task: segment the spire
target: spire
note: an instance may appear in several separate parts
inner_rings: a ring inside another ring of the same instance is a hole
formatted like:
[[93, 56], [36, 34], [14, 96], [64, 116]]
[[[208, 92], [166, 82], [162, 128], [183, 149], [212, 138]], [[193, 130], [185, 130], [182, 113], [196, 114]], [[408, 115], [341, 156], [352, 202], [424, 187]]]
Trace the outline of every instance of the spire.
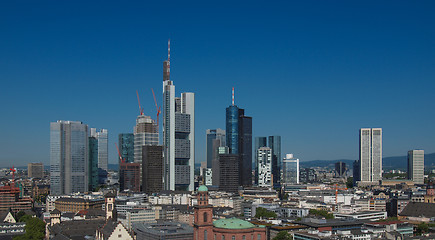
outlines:
[[168, 56], [167, 60], [164, 61], [163, 66], [163, 81], [170, 80], [170, 39], [168, 39]]
[[234, 98], [234, 87], [232, 87], [232, 105], [234, 106], [235, 103]]

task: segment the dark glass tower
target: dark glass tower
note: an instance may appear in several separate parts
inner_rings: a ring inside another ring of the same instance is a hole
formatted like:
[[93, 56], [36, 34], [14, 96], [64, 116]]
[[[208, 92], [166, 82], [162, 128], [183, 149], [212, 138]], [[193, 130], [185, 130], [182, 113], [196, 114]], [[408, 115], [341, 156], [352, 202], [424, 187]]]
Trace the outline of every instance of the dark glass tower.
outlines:
[[230, 153], [234, 154], [238, 154], [239, 143], [239, 109], [236, 105], [232, 105], [226, 108], [226, 141], [227, 145], [230, 149]]
[[134, 134], [132, 133], [123, 133], [119, 134], [119, 149], [121, 156], [125, 161], [127, 163], [133, 163], [134, 161]]
[[88, 171], [89, 177], [88, 175], [89, 181], [89, 190], [94, 191], [98, 186], [98, 139], [94, 137], [89, 137], [89, 163], [88, 161], [89, 167], [89, 173]]
[[272, 170], [273, 180], [273, 184], [276, 185], [280, 183], [280, 179], [281, 159], [281, 136], [269, 136], [269, 143], [268, 141], [269, 146], [272, 150]]

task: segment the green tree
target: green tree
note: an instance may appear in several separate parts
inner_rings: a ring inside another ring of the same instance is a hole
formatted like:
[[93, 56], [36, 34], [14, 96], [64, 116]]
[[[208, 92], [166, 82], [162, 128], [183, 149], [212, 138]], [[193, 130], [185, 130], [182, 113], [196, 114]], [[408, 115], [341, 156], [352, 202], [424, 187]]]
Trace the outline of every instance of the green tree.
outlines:
[[44, 239], [45, 235], [45, 222], [40, 219], [35, 217], [31, 217], [30, 215], [25, 215], [21, 217], [19, 221], [22, 222], [26, 222], [25, 233], [25, 234], [18, 236], [16, 236], [12, 239], [17, 240], [40, 240]]
[[291, 234], [286, 231], [281, 231], [271, 240], [293, 240], [293, 238]]
[[320, 216], [325, 218], [326, 219], [334, 219], [334, 218], [333, 214], [328, 212], [329, 211], [323, 210], [311, 209], [310, 208], [309, 213], [316, 216]]
[[259, 208], [256, 208], [256, 213], [255, 217], [258, 218], [276, 218], [277, 216], [275, 212], [267, 210], [267, 209], [261, 207], [257, 207]]
[[16, 221], [19, 221], [21, 218], [22, 217], [26, 214], [25, 213], [24, 211], [19, 211], [16, 215], [15, 217]]
[[428, 232], [429, 228], [428, 224], [425, 223], [425, 222], [421, 222], [423, 223], [420, 223], [417, 227], [416, 231], [417, 235], [422, 235], [424, 233]]

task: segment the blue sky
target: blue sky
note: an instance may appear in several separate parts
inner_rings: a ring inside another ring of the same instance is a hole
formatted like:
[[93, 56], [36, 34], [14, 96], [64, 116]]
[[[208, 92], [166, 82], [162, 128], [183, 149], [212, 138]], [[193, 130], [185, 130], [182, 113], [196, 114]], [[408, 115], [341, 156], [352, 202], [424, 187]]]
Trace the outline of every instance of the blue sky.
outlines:
[[0, 166], [21, 165], [30, 162], [49, 162], [49, 123], [60, 119], [82, 121], [90, 126], [109, 129], [109, 163], [117, 162], [115, 144], [118, 133], [132, 131], [138, 109], [135, 90], [139, 90], [145, 114], [155, 117], [155, 108], [151, 88], [155, 90], [160, 106], [162, 86], [162, 62], [166, 57], [167, 39], [171, 37], [171, 78], [176, 85], [177, 95], [186, 91], [196, 92], [196, 162], [205, 160], [205, 130], [209, 128], [225, 128], [225, 109], [231, 102], [231, 86], [236, 88], [236, 104], [253, 117], [253, 136], [282, 135], [282, 153], [293, 153], [302, 160], [333, 159], [358, 159], [358, 129], [362, 127], [383, 127], [383, 156], [405, 155], [408, 150], [418, 148], [430, 153], [435, 152], [434, 102], [435, 77], [435, 1], [278, 1], [274, 2], [256, 1], [191, 2], [179, 1], [132, 2], [94, 1], [2, 1], [0, 7]]

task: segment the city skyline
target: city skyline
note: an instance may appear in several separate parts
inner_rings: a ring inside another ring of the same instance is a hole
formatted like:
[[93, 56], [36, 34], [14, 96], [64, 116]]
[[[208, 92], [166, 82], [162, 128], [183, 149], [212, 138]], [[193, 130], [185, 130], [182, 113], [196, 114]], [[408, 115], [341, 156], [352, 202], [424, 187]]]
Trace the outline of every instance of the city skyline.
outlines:
[[[358, 159], [358, 140], [356, 130], [366, 127], [378, 127], [383, 129], [383, 157], [404, 155], [409, 149], [424, 149], [426, 153], [435, 152], [435, 126], [430, 122], [435, 116], [431, 110], [435, 107], [433, 92], [434, 84], [435, 49], [431, 41], [435, 36], [430, 24], [434, 18], [431, 13], [435, 3], [422, 1], [417, 3], [376, 4], [377, 10], [369, 2], [364, 5], [343, 2], [334, 6], [318, 1], [315, 7], [305, 3], [286, 3], [281, 8], [268, 6], [264, 9], [254, 2], [250, 6], [235, 5], [227, 9], [224, 3], [212, 12], [200, 13], [201, 6], [179, 13], [175, 2], [169, 10], [160, 5], [141, 5], [125, 7], [120, 18], [115, 5], [110, 2], [103, 6], [104, 11], [95, 11], [100, 5], [90, 4], [88, 9], [80, 9], [80, 4], [55, 3], [51, 8], [39, 3], [35, 12], [36, 2], [19, 6], [15, 3], [2, 3], [0, 18], [7, 23], [0, 26], [5, 38], [0, 39], [0, 78], [5, 85], [0, 91], [1, 108], [6, 117], [0, 119], [1, 165], [25, 166], [29, 162], [49, 163], [49, 123], [57, 120], [80, 121], [92, 126], [98, 126], [109, 131], [109, 164], [118, 163], [118, 157], [114, 144], [118, 139], [118, 134], [133, 132], [132, 127], [138, 114], [135, 90], [139, 90], [144, 113], [154, 119], [156, 112], [150, 87], [155, 90], [158, 104], [162, 106], [161, 76], [162, 68], [161, 63], [166, 57], [166, 40], [172, 38], [171, 79], [177, 83], [177, 92], [195, 92], [195, 132], [196, 164], [206, 159], [205, 129], [225, 128], [225, 109], [231, 102], [230, 91], [235, 86], [235, 104], [248, 110], [253, 119], [253, 136], [282, 135], [282, 154], [293, 153], [301, 160]], [[167, 19], [154, 25], [147, 23], [156, 21], [166, 11], [170, 13]], [[421, 117], [417, 119], [407, 114], [409, 108], [421, 112]], [[224, 13], [228, 16], [218, 23], [212, 18]], [[149, 16], [145, 16], [135, 9], [151, 11]], [[27, 145], [28, 152], [19, 151], [21, 145]], [[30, 124], [25, 122], [24, 114], [32, 118]], [[195, 23], [197, 17], [204, 17], [203, 23]], [[237, 9], [246, 9], [239, 18]], [[331, 16], [324, 8], [333, 10]], [[356, 7], [365, 10], [355, 12]], [[375, 85], [377, 92], [371, 92]]]

